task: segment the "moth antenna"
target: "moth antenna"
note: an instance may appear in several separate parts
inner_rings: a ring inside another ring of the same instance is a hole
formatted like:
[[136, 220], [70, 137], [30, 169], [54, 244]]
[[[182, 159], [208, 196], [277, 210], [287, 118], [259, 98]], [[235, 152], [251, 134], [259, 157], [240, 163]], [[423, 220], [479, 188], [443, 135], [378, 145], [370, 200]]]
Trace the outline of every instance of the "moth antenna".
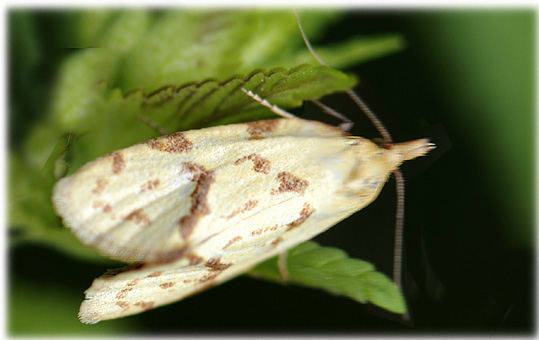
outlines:
[[293, 12], [296, 18], [297, 23], [304, 41], [307, 47], [313, 56], [320, 64], [329, 68], [329, 67], [317, 54], [312, 47], [308, 38], [307, 38], [299, 19], [299, 17], [295, 10]]
[[364, 112], [380, 134], [384, 140], [387, 145], [393, 143], [392, 137], [381, 121], [374, 113], [358, 95], [352, 90], [347, 90], [346, 92], [348, 95], [360, 109]]
[[[404, 220], [404, 204], [405, 182], [401, 171], [398, 169], [393, 171], [395, 177], [397, 201], [396, 208], [395, 238], [394, 247], [393, 279], [400, 291], [402, 292], [402, 256], [403, 242]], [[354, 102], [367, 116], [384, 140], [386, 146], [390, 146], [393, 142], [392, 137], [381, 121], [361, 98], [352, 90], [347, 90], [346, 93]], [[304, 41], [307, 47], [315, 59], [323, 66], [329, 67], [317, 54], [314, 50], [305, 34], [297, 13], [293, 11], [299, 28]], [[408, 311], [403, 315], [403, 319], [408, 320], [409, 318]], [[322, 107], [326, 113], [330, 112]], [[337, 112], [336, 111], [329, 109], [333, 112]]]
[[268, 100], [262, 98], [258, 95], [254, 93], [250, 90], [244, 89], [246, 88], [241, 88], [242, 92], [246, 93], [249, 97], [253, 98], [254, 100], [258, 102], [262, 105], [268, 108], [273, 112], [285, 118], [297, 118], [297, 117], [290, 113], [282, 109], [275, 105], [273, 105], [267, 101]]
[[[393, 272], [393, 279], [396, 284], [398, 289], [401, 293], [403, 292], [402, 281], [402, 260], [403, 244], [404, 222], [404, 211], [405, 181], [401, 171], [397, 169], [398, 170], [393, 171], [396, 185], [397, 202], [396, 213], [396, 223], [395, 228], [394, 249]], [[408, 310], [401, 316], [405, 320], [409, 320], [410, 318]]]
[[[367, 116], [371, 121], [375, 127], [379, 132], [383, 138], [386, 144], [392, 144], [392, 139], [389, 133], [380, 120], [368, 106], [355, 92], [351, 90], [346, 90], [348, 95], [360, 108]], [[329, 67], [317, 54], [312, 47], [306, 35], [300, 22], [298, 14], [293, 10], [300, 32], [307, 47], [313, 56], [320, 64], [329, 68]], [[349, 120], [348, 118], [345, 119]]]
[[[325, 105], [318, 101], [311, 101], [322, 109], [326, 113], [343, 121], [338, 127], [346, 131], [350, 131], [353, 126], [353, 122], [349, 118], [329, 107]], [[329, 68], [329, 67], [317, 54], [312, 47], [304, 31], [300, 21], [297, 12], [293, 11], [299, 28], [305, 44], [313, 56], [320, 64]]]

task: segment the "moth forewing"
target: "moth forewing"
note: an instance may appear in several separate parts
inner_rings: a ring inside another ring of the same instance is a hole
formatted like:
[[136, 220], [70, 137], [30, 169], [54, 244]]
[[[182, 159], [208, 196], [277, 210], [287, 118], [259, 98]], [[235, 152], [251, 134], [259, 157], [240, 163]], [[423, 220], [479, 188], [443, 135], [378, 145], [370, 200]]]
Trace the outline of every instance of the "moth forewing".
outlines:
[[[121, 150], [116, 151], [87, 164], [74, 175], [61, 179], [54, 188], [53, 197], [55, 208], [66, 224], [83, 243], [95, 247], [106, 256], [129, 262], [150, 262], [175, 260], [186, 249], [206, 240], [208, 236], [219, 233], [237, 219], [240, 210], [261, 210], [263, 206], [279, 203], [282, 195], [272, 194], [262, 200], [258, 197], [261, 185], [272, 186], [275, 180], [267, 174], [271, 172], [275, 178], [277, 169], [292, 171], [294, 167], [302, 168], [301, 162], [309, 163], [315, 151], [309, 144], [322, 143], [328, 138], [346, 134], [341, 130], [316, 122], [303, 123], [295, 120], [273, 120], [189, 131], [162, 137]], [[280, 180], [286, 185], [297, 183], [296, 190], [302, 189], [293, 176], [281, 175]], [[292, 157], [273, 157], [277, 153], [288, 154]], [[242, 188], [239, 193], [232, 191], [238, 187]], [[213, 202], [214, 207], [210, 212], [209, 204]], [[331, 159], [338, 156], [326, 155]], [[312, 172], [312, 176], [320, 176]]]

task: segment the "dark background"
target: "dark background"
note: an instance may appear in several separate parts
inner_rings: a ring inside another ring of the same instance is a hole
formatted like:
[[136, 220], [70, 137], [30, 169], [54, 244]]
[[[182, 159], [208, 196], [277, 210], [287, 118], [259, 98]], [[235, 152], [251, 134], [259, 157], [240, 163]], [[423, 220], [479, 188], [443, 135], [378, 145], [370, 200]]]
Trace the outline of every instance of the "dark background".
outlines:
[[[8, 330], [13, 335], [102, 334], [214, 334], [275, 333], [325, 335], [350, 334], [441, 334], [528, 335], [535, 331], [535, 232], [534, 228], [535, 202], [534, 154], [535, 112], [535, 12], [531, 10], [441, 10], [351, 11], [325, 34], [319, 45], [359, 34], [401, 33], [407, 41], [407, 48], [397, 54], [366, 63], [350, 71], [357, 74], [362, 82], [356, 89], [382, 119], [397, 141], [427, 137], [439, 146], [429, 156], [402, 166], [407, 185], [406, 196], [404, 288], [412, 317], [412, 322], [402, 322], [399, 317], [348, 299], [301, 287], [279, 285], [242, 277], [177, 303], [116, 321], [107, 321], [91, 326], [80, 324], [76, 318], [83, 291], [106, 267], [76, 260], [43, 246], [20, 246], [10, 250]], [[34, 118], [38, 119], [49, 95], [45, 86], [31, 91], [32, 85], [26, 81], [30, 72], [40, 84], [51, 82], [60, 58], [69, 51], [61, 50], [62, 26], [61, 14], [40, 11], [24, 18], [12, 16], [10, 24], [31, 25], [38, 39], [54, 39], [53, 43], [41, 43], [36, 66], [30, 70], [17, 63], [20, 46], [10, 45], [10, 108], [9, 143], [15, 149]], [[376, 202], [316, 239], [320, 244], [342, 248], [352, 256], [373, 262], [380, 270], [391, 276], [395, 205], [394, 182], [390, 181]], [[372, 138], [378, 135], [357, 109], [346, 105], [348, 97], [338, 94], [324, 101], [356, 122], [354, 134]]]

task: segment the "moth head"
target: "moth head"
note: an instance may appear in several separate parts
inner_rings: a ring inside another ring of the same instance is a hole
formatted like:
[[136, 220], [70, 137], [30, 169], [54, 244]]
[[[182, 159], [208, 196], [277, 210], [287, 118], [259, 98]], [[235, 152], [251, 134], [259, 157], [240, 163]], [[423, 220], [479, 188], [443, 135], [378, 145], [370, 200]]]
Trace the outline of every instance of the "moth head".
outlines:
[[425, 139], [402, 143], [396, 143], [381, 147], [370, 141], [362, 138], [354, 138], [352, 146], [356, 155], [356, 165], [350, 173], [347, 182], [347, 187], [352, 193], [365, 199], [370, 202], [376, 198], [392, 171], [396, 170], [404, 161], [413, 159], [426, 154], [434, 148], [434, 144]]
[[392, 143], [384, 148], [389, 152], [388, 161], [392, 164], [393, 168], [391, 171], [396, 169], [405, 161], [414, 159], [418, 157], [426, 155], [427, 153], [435, 148], [435, 144], [431, 143], [428, 139], [421, 139], [412, 141], [400, 143]]

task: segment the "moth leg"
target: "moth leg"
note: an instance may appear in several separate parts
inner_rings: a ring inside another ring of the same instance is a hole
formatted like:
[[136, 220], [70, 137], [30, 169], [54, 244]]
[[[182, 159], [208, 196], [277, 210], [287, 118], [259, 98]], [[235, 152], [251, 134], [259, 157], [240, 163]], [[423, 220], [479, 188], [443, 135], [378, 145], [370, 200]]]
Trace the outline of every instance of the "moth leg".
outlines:
[[278, 268], [281, 275], [282, 279], [284, 283], [288, 282], [289, 276], [286, 263], [287, 263], [287, 252], [282, 252], [284, 253], [279, 254], [278, 259]]
[[258, 95], [249, 90], [245, 89], [246, 88], [241, 88], [242, 91], [262, 105], [268, 108], [273, 112], [285, 118], [297, 118], [297, 117], [290, 113], [289, 113], [275, 105], [273, 105], [267, 101], [268, 100], [262, 98]]
[[319, 101], [317, 100], [312, 100], [311, 102], [315, 104], [322, 109], [325, 113], [338, 119], [342, 121], [338, 126], [341, 129], [345, 131], [349, 131], [353, 128], [354, 122], [344, 115], [340, 113]]

